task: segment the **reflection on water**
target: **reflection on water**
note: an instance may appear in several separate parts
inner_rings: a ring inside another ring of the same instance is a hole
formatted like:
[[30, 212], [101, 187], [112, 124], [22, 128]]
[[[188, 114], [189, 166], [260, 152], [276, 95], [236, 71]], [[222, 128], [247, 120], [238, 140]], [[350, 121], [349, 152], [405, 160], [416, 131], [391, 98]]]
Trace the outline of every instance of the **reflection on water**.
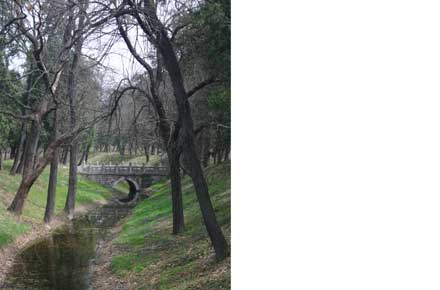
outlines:
[[109, 232], [109, 229], [116, 224], [116, 222], [127, 215], [129, 211], [127, 207], [113, 205], [100, 208], [86, 215], [75, 220], [70, 224], [57, 230], [49, 237], [39, 241], [25, 249], [21, 254], [16, 257], [12, 270], [8, 276], [5, 285], [0, 289], [39, 290], [91, 290], [90, 282], [93, 263], [98, 245], [99, 240], [104, 239]]

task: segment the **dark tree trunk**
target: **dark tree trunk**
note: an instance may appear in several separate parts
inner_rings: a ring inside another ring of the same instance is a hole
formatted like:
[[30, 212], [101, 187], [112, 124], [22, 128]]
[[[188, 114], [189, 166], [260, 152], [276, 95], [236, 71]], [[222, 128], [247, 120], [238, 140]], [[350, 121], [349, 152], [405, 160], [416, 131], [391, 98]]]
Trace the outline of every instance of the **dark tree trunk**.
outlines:
[[[21, 125], [21, 131], [19, 144], [17, 153], [14, 159], [14, 162], [10, 172], [11, 176], [21, 172], [23, 168], [24, 163], [24, 159], [26, 148], [26, 143], [29, 143], [26, 141], [27, 133], [27, 126], [24, 120]], [[23, 103], [29, 105], [30, 101], [29, 100], [30, 94], [34, 80], [35, 75], [33, 72], [35, 68], [34, 62], [32, 60], [29, 68], [30, 73], [27, 78], [26, 83], [26, 90], [23, 95]], [[26, 114], [25, 110], [23, 110], [23, 113]]]
[[30, 189], [34, 182], [35, 182], [36, 178], [35, 176], [35, 179], [30, 176], [25, 176], [27, 177], [23, 177], [14, 199], [10, 206], [9, 206], [8, 210], [19, 216], [21, 215], [24, 204], [25, 201], [28, 195]]
[[[151, 100], [159, 120], [158, 126], [161, 139], [167, 149], [167, 153], [171, 169], [170, 172], [172, 200], [173, 222], [173, 234], [181, 233], [184, 229], [184, 221], [182, 196], [180, 176], [179, 167], [180, 169], [179, 155], [177, 151], [176, 137], [178, 136], [178, 129], [175, 130], [173, 134], [174, 138], [170, 138], [171, 132], [170, 124], [165, 112], [162, 101], [161, 101], [157, 92], [162, 79], [162, 70], [161, 59], [158, 52], [158, 62], [156, 70], [156, 76], [154, 76], [152, 68], [146, 63], [141, 60], [140, 57], [136, 57], [136, 53], [131, 45], [126, 33], [123, 29], [118, 19], [117, 20], [120, 33], [132, 53], [141, 64], [146, 68], [149, 73], [149, 78], [152, 85], [150, 85]], [[156, 145], [153, 143], [150, 148], [150, 153], [154, 156]], [[169, 139], [171, 139], [169, 145], [168, 143]]]
[[81, 154], [81, 156], [78, 162], [77, 161], [77, 166], [81, 166], [84, 161], [86, 152], [85, 149]]
[[15, 157], [17, 153], [19, 143], [19, 139], [18, 142], [11, 147], [9, 153], [9, 159], [15, 159]]
[[88, 156], [88, 154], [90, 150], [91, 145], [89, 143], [83, 152], [81, 156], [81, 158], [79, 162], [78, 161], [78, 166], [80, 166], [85, 162], [87, 162]]
[[25, 199], [26, 199], [29, 192], [30, 188], [33, 184], [35, 180], [38, 176], [33, 177], [32, 172], [34, 171], [34, 167], [35, 149], [38, 142], [40, 131], [40, 123], [36, 120], [32, 120], [31, 126], [27, 139], [25, 148], [23, 166], [23, 176], [18, 190], [8, 210], [13, 212], [18, 215], [22, 215], [21, 214]]
[[1, 149], [0, 150], [0, 170], [3, 170], [3, 153]]
[[148, 147], [146, 146], [144, 146], [144, 152], [146, 160], [147, 165], [149, 162], [149, 158]]
[[[38, 141], [36, 148], [35, 147], [34, 158], [33, 164], [34, 168], [35, 168], [38, 158], [40, 154], [40, 145]], [[38, 137], [39, 140], [40, 136], [41, 132]]]
[[24, 170], [27, 174], [23, 173], [23, 177], [20, 184], [14, 199], [8, 209], [10, 211], [16, 215], [20, 216], [26, 199], [32, 186], [38, 177], [40, 176], [44, 169], [54, 156], [54, 151], [56, 148], [63, 140], [60, 139], [56, 142], [52, 142], [48, 147], [44, 155], [38, 162], [34, 170], [30, 170], [25, 168]]
[[27, 134], [27, 138], [25, 148], [24, 154], [23, 169], [23, 174], [24, 176], [28, 175], [30, 171], [34, 168], [35, 155], [38, 144], [39, 137], [40, 133], [40, 123], [34, 120], [31, 123], [29, 134]]
[[[75, 202], [77, 186], [77, 163], [78, 143], [75, 139], [70, 146], [69, 178], [68, 190], [66, 202], [64, 210], [69, 217], [73, 218], [75, 206]], [[70, 69], [68, 77], [68, 93], [70, 113], [70, 128], [73, 132], [77, 124], [77, 111], [76, 88], [76, 77], [79, 61], [81, 49], [81, 46], [75, 46], [75, 52]], [[84, 21], [84, 18], [79, 25]]]
[[230, 147], [229, 145], [228, 145], [225, 147], [223, 160], [225, 163], [228, 159], [229, 161]]
[[[38, 72], [41, 76], [47, 93], [39, 99], [30, 117], [31, 121], [31, 126], [27, 138], [24, 155], [23, 176], [15, 197], [8, 209], [10, 211], [17, 215], [21, 215], [24, 204], [30, 190], [36, 179], [40, 176], [44, 169], [54, 156], [55, 150], [61, 143], [68, 139], [66, 135], [49, 144], [42, 158], [36, 160], [34, 165], [34, 157], [35, 157], [42, 124], [45, 117], [50, 110], [50, 103], [57, 90], [59, 83], [59, 78], [62, 72], [62, 65], [65, 60], [66, 55], [65, 50], [60, 55], [57, 61], [56, 67], [61, 67], [56, 73], [52, 83], [42, 58], [43, 43], [40, 42], [41, 47], [34, 42], [32, 44], [32, 55], [38, 68]], [[63, 44], [67, 44], [71, 35], [71, 26], [67, 24], [63, 36]], [[73, 19], [72, 14], [69, 15], [69, 23], [72, 23]]]
[[171, 135], [169, 149], [167, 152], [169, 163], [170, 176], [171, 186], [172, 202], [173, 214], [173, 234], [177, 234], [184, 231], [184, 222], [183, 203], [181, 187], [180, 164], [180, 154], [177, 141], [179, 130], [177, 126]]
[[[58, 147], [54, 151], [54, 155], [50, 165], [50, 172], [48, 188], [48, 192], [46, 205], [44, 219], [44, 223], [50, 223], [52, 219], [54, 212], [55, 205], [56, 189], [57, 182], [58, 162]], [[58, 127], [57, 116], [57, 112], [55, 109], [53, 119], [53, 134], [52, 141], [56, 140], [58, 136]]]
[[50, 172], [48, 189], [48, 193], [46, 206], [44, 218], [44, 222], [46, 223], [50, 223], [52, 219], [54, 212], [55, 205], [56, 189], [57, 180], [58, 164], [58, 155], [56, 152], [55, 154], [52, 161], [51, 160]]
[[77, 144], [72, 144], [71, 149], [69, 168], [69, 177], [68, 192], [65, 206], [64, 210], [69, 217], [73, 218], [75, 206], [75, 202], [77, 187]]
[[13, 162], [12, 166], [10, 170], [10, 175], [15, 175], [17, 172], [18, 166], [20, 162], [23, 153], [24, 145], [24, 136], [23, 132], [20, 137], [19, 145], [17, 148], [13, 158]]
[[86, 149], [85, 160], [86, 164], [88, 161], [89, 154], [90, 148], [89, 146], [87, 151]]
[[202, 159], [202, 163], [203, 167], [207, 167], [209, 163], [210, 153], [210, 136], [209, 127], [208, 130], [205, 131], [203, 135], [204, 140], [203, 141]]
[[[229, 249], [225, 238], [217, 221], [213, 207], [210, 198], [208, 188], [199, 159], [197, 157], [194, 142], [194, 129], [190, 106], [184, 86], [184, 84], [177, 58], [165, 29], [158, 19], [156, 14], [151, 13], [152, 9], [148, 9], [151, 20], [159, 30], [157, 39], [158, 41], [157, 46], [163, 57], [164, 63], [170, 77], [172, 85], [178, 113], [178, 124], [180, 124], [179, 142], [182, 149], [185, 164], [191, 175], [202, 214], [207, 231], [213, 245], [218, 260], [222, 260], [229, 255]], [[147, 5], [150, 5], [147, 0]]]
[[[77, 81], [78, 67], [80, 59], [83, 42], [84, 40], [82, 34], [84, 27], [86, 15], [85, 15], [84, 11], [86, 11], [88, 6], [88, 0], [83, 0], [78, 2], [81, 10], [78, 22], [79, 39], [77, 41], [74, 46], [74, 53], [68, 76], [67, 92], [69, 100], [70, 114], [70, 130], [75, 130], [77, 123]], [[78, 160], [77, 156], [78, 152], [78, 143], [76, 139], [74, 139], [71, 144], [70, 151], [69, 177], [68, 192], [65, 207], [64, 209], [70, 218], [73, 218], [75, 206], [75, 202], [77, 187], [77, 164]]]
[[17, 174], [17, 173], [21, 174], [23, 171], [25, 155], [24, 150], [25, 152], [26, 138], [24, 142], [22, 152], [19, 160], [18, 165], [14, 173], [11, 172], [11, 175]]
[[70, 149], [70, 147], [68, 146], [64, 148], [63, 147], [62, 160], [63, 165], [66, 165], [67, 163], [68, 158]]

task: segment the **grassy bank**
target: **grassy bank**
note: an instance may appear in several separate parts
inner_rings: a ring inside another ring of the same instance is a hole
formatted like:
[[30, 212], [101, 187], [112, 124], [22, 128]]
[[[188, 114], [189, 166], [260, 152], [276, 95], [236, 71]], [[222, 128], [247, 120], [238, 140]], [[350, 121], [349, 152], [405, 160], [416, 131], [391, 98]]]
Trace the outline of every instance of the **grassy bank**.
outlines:
[[[118, 275], [139, 285], [136, 289], [205, 289], [230, 289], [230, 259], [219, 263], [215, 261], [213, 250], [204, 226], [196, 196], [190, 179], [186, 177], [183, 181], [183, 191], [185, 222], [186, 226], [185, 233], [177, 236], [171, 235], [172, 221], [169, 184], [165, 182], [159, 183], [153, 186], [153, 193], [151, 197], [138, 204], [123, 226], [122, 230], [113, 243], [120, 253], [112, 257], [112, 271]], [[207, 169], [206, 174], [213, 204], [220, 224], [229, 242], [230, 240], [230, 164], [227, 163]]]
[[[43, 219], [47, 195], [47, 191], [49, 175], [49, 166], [35, 183], [31, 190], [25, 205], [22, 216], [19, 222], [6, 211], [13, 198], [21, 180], [21, 175], [12, 176], [8, 174], [13, 162], [9, 160], [5, 162], [4, 170], [0, 171], [0, 247], [11, 243], [19, 236], [29, 231], [33, 225], [43, 224]], [[77, 199], [76, 207], [105, 200], [113, 195], [107, 188], [79, 176], [78, 181]], [[59, 167], [58, 176], [55, 215], [62, 214], [67, 193], [68, 183], [68, 168]]]
[[[91, 153], [91, 157], [89, 158], [88, 162], [92, 164], [97, 162], [107, 164], [111, 163], [112, 164], [119, 164], [123, 163], [127, 164], [131, 162], [131, 163], [136, 164], [147, 164], [145, 155], [133, 155], [131, 156], [127, 154], [123, 155], [120, 155], [119, 152], [100, 152], [96, 153]], [[152, 166], [156, 166], [160, 164], [160, 159], [159, 155], [150, 155], [148, 165]]]

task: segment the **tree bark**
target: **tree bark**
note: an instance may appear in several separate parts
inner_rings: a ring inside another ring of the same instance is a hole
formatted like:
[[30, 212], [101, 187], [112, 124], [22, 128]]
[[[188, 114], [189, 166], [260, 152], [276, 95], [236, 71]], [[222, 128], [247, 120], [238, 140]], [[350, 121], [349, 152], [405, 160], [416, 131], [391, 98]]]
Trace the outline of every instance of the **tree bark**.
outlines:
[[77, 189], [77, 144], [72, 144], [71, 147], [70, 159], [69, 168], [69, 175], [68, 192], [66, 200], [65, 208], [64, 209], [65, 213], [70, 217], [68, 218], [73, 218], [75, 206], [76, 193]]
[[[24, 155], [23, 176], [15, 197], [8, 209], [10, 211], [17, 215], [21, 215], [22, 210], [30, 189], [35, 181], [41, 174], [46, 166], [52, 160], [56, 148], [67, 139], [66, 135], [49, 144], [43, 155], [44, 156], [34, 163], [34, 159], [38, 146], [38, 141], [43, 121], [45, 117], [50, 110], [50, 102], [56, 95], [56, 93], [64, 66], [65, 58], [67, 57], [68, 49], [63, 48], [57, 60], [55, 67], [58, 68], [52, 81], [46, 66], [43, 60], [42, 53], [45, 44], [39, 30], [35, 31], [38, 33], [36, 36], [31, 34], [22, 21], [18, 26], [21, 31], [30, 41], [32, 45], [32, 55], [44, 84], [46, 92], [33, 107], [30, 117], [31, 121], [31, 127], [27, 139]], [[71, 25], [73, 22], [73, 10], [71, 9], [66, 25], [63, 36], [63, 44], [67, 46], [71, 33]]]
[[[57, 182], [58, 162], [58, 148], [54, 148], [54, 155], [50, 165], [50, 172], [48, 188], [48, 192], [46, 205], [44, 219], [44, 223], [50, 223], [52, 219], [54, 212], [55, 205], [56, 189]], [[52, 141], [55, 141], [58, 137], [58, 128], [57, 111], [55, 109], [53, 119], [53, 134]]]
[[86, 147], [82, 154], [80, 161], [78, 162], [78, 166], [80, 166], [85, 162], [87, 162], [88, 158], [88, 156], [91, 146], [90, 142]]
[[67, 165], [67, 161], [69, 156], [70, 146], [65, 146], [67, 147], [63, 148], [62, 157], [62, 161], [63, 165]]
[[26, 134], [24, 122], [23, 122], [21, 127], [21, 131], [19, 143], [16, 153], [14, 157], [14, 161], [12, 167], [10, 171], [10, 175], [14, 175], [17, 173], [20, 161], [21, 161], [23, 154], [24, 147]]
[[146, 160], [147, 165], [149, 162], [149, 156], [148, 147], [146, 146], [144, 146], [144, 152]]
[[[212, 243], [218, 260], [222, 260], [229, 255], [228, 245], [219, 225], [210, 199], [208, 188], [199, 159], [197, 158], [197, 154], [194, 142], [194, 129], [190, 106], [184, 86], [183, 79], [176, 55], [164, 27], [157, 17], [156, 13], [150, 13], [155, 10], [151, 9], [146, 9], [154, 28], [158, 29], [156, 40], [156, 45], [160, 52], [163, 58], [165, 66], [169, 74], [177, 107], [178, 115], [178, 123], [181, 127], [179, 131], [179, 144], [183, 151], [183, 160], [191, 175], [202, 214], [207, 231]], [[147, 5], [151, 5], [147, 0]]]
[[202, 163], [203, 167], [207, 167], [209, 163], [210, 155], [210, 134], [209, 127], [204, 133], [203, 138], [204, 138], [203, 142], [202, 159]]
[[40, 129], [41, 125], [39, 121], [37, 120], [32, 120], [30, 130], [28, 134], [27, 133], [27, 138], [25, 147], [23, 165], [23, 176], [24, 176], [28, 175], [30, 171], [34, 168], [35, 155], [40, 133]]
[[[84, 28], [85, 22], [85, 11], [88, 5], [88, 0], [81, 0], [80, 5], [82, 10], [79, 19], [77, 28], [80, 33], [80, 37], [74, 46], [74, 53], [68, 76], [68, 83], [67, 92], [69, 100], [70, 116], [70, 128], [72, 132], [77, 124], [77, 79], [78, 69], [81, 53], [83, 42], [84, 40], [82, 34], [81, 34]], [[75, 202], [77, 187], [77, 166], [78, 143], [76, 139], [74, 139], [70, 147], [69, 179], [67, 198], [64, 210], [69, 217], [69, 218], [73, 218], [75, 206]]]
[[173, 216], [173, 234], [177, 234], [184, 231], [184, 222], [183, 203], [181, 186], [180, 163], [180, 155], [179, 148], [177, 143], [178, 139], [179, 127], [176, 126], [171, 134], [170, 139], [168, 150], [167, 152], [169, 164], [172, 200]]
[[10, 211], [16, 215], [20, 216], [26, 199], [32, 186], [37, 178], [40, 176], [44, 169], [54, 156], [55, 149], [61, 142], [65, 141], [65, 138], [58, 138], [55, 142], [51, 142], [46, 150], [43, 157], [39, 159], [34, 169], [24, 174], [14, 199], [10, 206], [8, 207], [8, 211]]
[[17, 169], [16, 168], [15, 174], [20, 173], [18, 174], [22, 174], [23, 170], [25, 156], [24, 151], [25, 151], [26, 139], [28, 138], [25, 138], [25, 141], [23, 149], [23, 153], [21, 154], [21, 158], [20, 158]]
[[[176, 142], [178, 134], [178, 126], [174, 132], [175, 137], [171, 136], [171, 131], [170, 124], [165, 112], [163, 104], [159, 97], [158, 92], [159, 86], [162, 80], [162, 67], [160, 54], [157, 51], [157, 65], [155, 77], [151, 67], [139, 57], [132, 45], [126, 33], [118, 19], [117, 18], [118, 28], [120, 33], [133, 56], [145, 67], [148, 72], [150, 83], [150, 88], [151, 98], [146, 98], [151, 101], [159, 120], [158, 124], [160, 137], [167, 151], [170, 168], [171, 189], [173, 218], [173, 234], [178, 234], [184, 230], [184, 221], [183, 206], [180, 176], [180, 165], [178, 149]], [[156, 144], [151, 144], [151, 154], [154, 155]]]
[[33, 152], [34, 159], [32, 163], [34, 167], [35, 168], [39, 155], [40, 151], [40, 147], [39, 140], [40, 142], [41, 128], [38, 135], [38, 141], [37, 139], [36, 145], [34, 149], [34, 154]]
[[228, 159], [229, 161], [230, 150], [230, 146], [228, 145], [226, 145], [224, 152], [224, 156], [223, 160], [225, 163]]

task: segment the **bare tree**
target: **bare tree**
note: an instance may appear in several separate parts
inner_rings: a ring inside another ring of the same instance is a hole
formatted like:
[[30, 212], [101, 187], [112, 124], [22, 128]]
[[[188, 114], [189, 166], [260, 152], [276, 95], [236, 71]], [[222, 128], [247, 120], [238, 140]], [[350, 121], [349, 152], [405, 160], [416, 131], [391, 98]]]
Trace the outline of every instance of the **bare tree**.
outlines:
[[[78, 25], [76, 29], [78, 32], [78, 40], [75, 42], [74, 47], [73, 59], [69, 69], [68, 78], [68, 90], [67, 92], [69, 101], [70, 115], [70, 130], [74, 130], [77, 125], [77, 104], [76, 93], [77, 95], [76, 85], [78, 68], [80, 60], [81, 52], [84, 40], [84, 35], [86, 12], [88, 5], [88, 0], [80, 0], [78, 5], [80, 17], [79, 15]], [[74, 140], [70, 146], [69, 180], [67, 197], [64, 210], [71, 219], [73, 217], [75, 206], [75, 199], [77, 188], [77, 166], [78, 144], [76, 140]]]
[[[47, 32], [51, 30], [44, 26], [45, 21], [42, 9], [43, 3], [38, 0], [34, 4], [25, 6], [19, 1], [11, 2], [11, 13], [12, 19], [9, 23], [16, 26], [18, 34], [14, 37], [16, 41], [25, 40], [30, 43], [30, 51], [32, 59], [39, 74], [38, 79], [43, 84], [44, 92], [35, 102], [26, 115], [9, 112], [0, 112], [31, 123], [30, 128], [26, 136], [26, 144], [24, 152], [23, 171], [22, 180], [14, 199], [8, 209], [17, 215], [21, 214], [23, 206], [32, 185], [45, 168], [53, 159], [59, 146], [72, 141], [82, 129], [76, 128], [69, 131], [52, 139], [41, 158], [37, 158], [36, 150], [43, 120], [53, 111], [60, 107], [62, 101], [58, 93], [61, 77], [66, 66], [71, 48], [78, 42], [83, 32], [72, 28], [80, 13], [74, 13], [70, 1], [55, 1], [50, 8], [60, 17], [61, 23], [64, 28], [61, 46], [57, 48], [55, 59], [45, 59], [44, 55], [48, 42]], [[52, 67], [48, 63], [53, 63]]]
[[[162, 133], [168, 131], [169, 141], [167, 145], [167, 149], [170, 161], [170, 171], [173, 170], [171, 163], [174, 162], [178, 164], [178, 159], [181, 152], [183, 155], [183, 162], [193, 181], [200, 207], [207, 231], [215, 250], [217, 259], [221, 260], [229, 255], [229, 249], [225, 238], [217, 221], [213, 207], [210, 198], [207, 184], [203, 172], [201, 164], [196, 151], [194, 140], [194, 128], [189, 101], [188, 102], [189, 92], [194, 93], [198, 89], [186, 91], [182, 74], [176, 53], [172, 45], [168, 29], [164, 25], [159, 19], [157, 15], [157, 2], [144, 1], [140, 3], [136, 3], [131, 0], [124, 0], [121, 5], [113, 11], [123, 11], [128, 10], [127, 17], [133, 18], [142, 30], [150, 42], [156, 47], [164, 66], [167, 71], [171, 81], [175, 101], [178, 114], [178, 118], [172, 131], [164, 126]], [[130, 51], [137, 60], [146, 68], [151, 80], [154, 76], [152, 69], [135, 51], [121, 25], [120, 18], [116, 16], [119, 29]], [[154, 102], [154, 94], [151, 94], [153, 100]], [[154, 88], [153, 84], [149, 88]]]

